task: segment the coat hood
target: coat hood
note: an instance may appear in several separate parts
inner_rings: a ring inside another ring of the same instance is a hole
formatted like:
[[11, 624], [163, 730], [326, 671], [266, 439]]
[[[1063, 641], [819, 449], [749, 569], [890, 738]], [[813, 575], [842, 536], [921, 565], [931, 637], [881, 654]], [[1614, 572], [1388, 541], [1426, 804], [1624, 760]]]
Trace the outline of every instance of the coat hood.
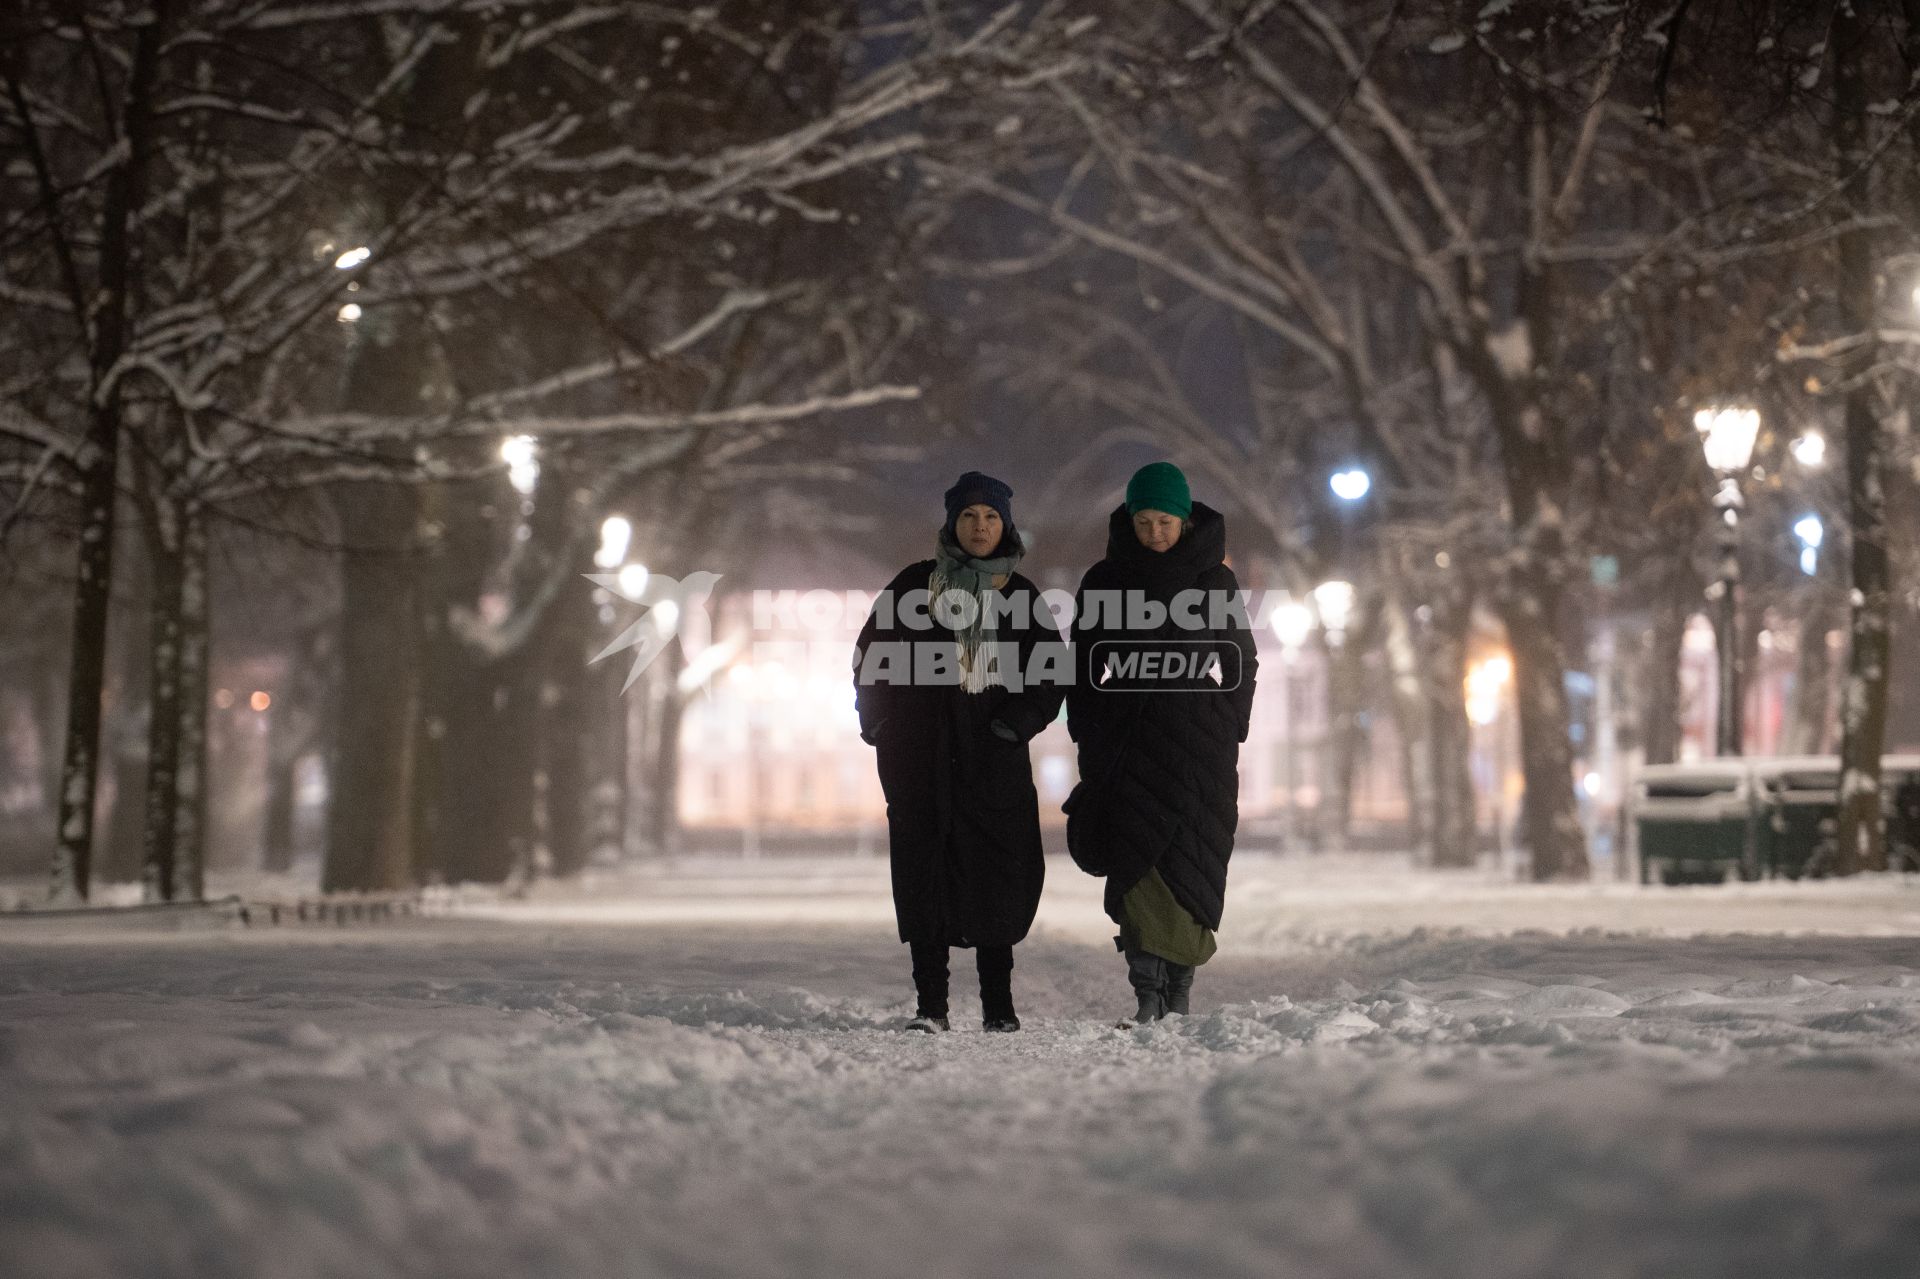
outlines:
[[1222, 513], [1196, 500], [1186, 530], [1176, 544], [1163, 552], [1152, 551], [1137, 540], [1126, 504], [1122, 503], [1110, 515], [1106, 559], [1128, 585], [1137, 585], [1153, 593], [1171, 595], [1194, 585], [1203, 574], [1223, 564], [1226, 556], [1225, 522]]

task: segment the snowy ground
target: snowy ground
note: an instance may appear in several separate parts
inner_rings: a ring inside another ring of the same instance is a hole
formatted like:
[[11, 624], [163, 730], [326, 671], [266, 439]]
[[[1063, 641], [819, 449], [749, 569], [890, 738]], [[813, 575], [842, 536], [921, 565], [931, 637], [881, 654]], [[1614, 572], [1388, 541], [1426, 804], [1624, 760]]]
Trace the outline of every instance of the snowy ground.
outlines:
[[1131, 1032], [1110, 1027], [1129, 1000], [1088, 879], [1055, 864], [1040, 929], [1016, 954], [1023, 1033], [987, 1037], [968, 998], [944, 1038], [899, 1035], [909, 992], [877, 862], [696, 863], [503, 902], [466, 899], [446, 918], [356, 929], [130, 931], [0, 920], [0, 1276], [756, 1275], [1615, 1276], [1911, 1276], [1920, 1270], [1920, 882], [1899, 879], [1714, 889], [1542, 888], [1410, 872], [1376, 859], [1238, 860], [1221, 956], [1200, 973], [1194, 1016]]

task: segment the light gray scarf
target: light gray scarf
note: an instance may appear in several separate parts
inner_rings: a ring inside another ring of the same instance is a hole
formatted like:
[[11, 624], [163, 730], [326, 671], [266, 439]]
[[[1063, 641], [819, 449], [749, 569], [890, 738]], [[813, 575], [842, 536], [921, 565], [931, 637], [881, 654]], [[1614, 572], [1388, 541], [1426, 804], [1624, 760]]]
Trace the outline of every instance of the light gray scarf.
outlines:
[[991, 662], [981, 660], [981, 655], [997, 642], [996, 627], [991, 624], [987, 598], [996, 576], [1010, 575], [1025, 553], [1015, 537], [1013, 549], [1002, 557], [975, 559], [956, 543], [949, 528], [942, 528], [938, 536], [934, 568], [929, 581], [930, 607], [938, 613], [938, 601], [948, 590], [959, 590], [974, 596], [975, 607], [970, 625], [954, 628], [965, 689], [972, 694], [1005, 682]]

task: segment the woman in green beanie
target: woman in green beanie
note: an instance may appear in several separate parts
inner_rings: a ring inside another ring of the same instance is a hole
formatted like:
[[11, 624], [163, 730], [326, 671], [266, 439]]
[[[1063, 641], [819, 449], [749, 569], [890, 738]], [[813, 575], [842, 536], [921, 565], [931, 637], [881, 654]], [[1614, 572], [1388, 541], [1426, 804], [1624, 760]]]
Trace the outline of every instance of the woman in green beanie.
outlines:
[[1224, 519], [1218, 511], [1192, 500], [1185, 475], [1170, 462], [1141, 467], [1128, 485], [1126, 502], [1110, 514], [1107, 556], [1087, 571], [1080, 584], [1074, 626], [1076, 677], [1068, 696], [1069, 730], [1079, 748], [1080, 782], [1067, 802], [1069, 850], [1080, 867], [1106, 879], [1105, 908], [1120, 930], [1115, 944], [1126, 956], [1140, 1022], [1188, 1011], [1194, 970], [1214, 953], [1237, 817], [1238, 746], [1247, 736], [1257, 668], [1254, 642], [1242, 610], [1226, 607], [1240, 589], [1226, 558]]

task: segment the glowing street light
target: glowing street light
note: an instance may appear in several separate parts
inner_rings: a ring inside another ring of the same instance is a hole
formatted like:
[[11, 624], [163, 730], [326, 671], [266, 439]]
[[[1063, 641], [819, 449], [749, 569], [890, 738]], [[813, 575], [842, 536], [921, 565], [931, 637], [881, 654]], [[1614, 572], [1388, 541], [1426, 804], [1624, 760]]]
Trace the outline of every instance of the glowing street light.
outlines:
[[371, 249], [362, 246], [350, 249], [340, 254], [336, 259], [334, 264], [336, 269], [343, 270], [349, 270], [362, 264], [369, 260], [371, 256]]
[[1305, 603], [1289, 598], [1275, 608], [1272, 617], [1272, 625], [1285, 653], [1290, 657], [1302, 648], [1311, 632], [1314, 622], [1313, 610]]
[[1352, 583], [1338, 580], [1321, 583], [1312, 589], [1312, 598], [1322, 624], [1328, 633], [1329, 642], [1338, 645], [1351, 618], [1356, 592]]
[[1750, 408], [1716, 406], [1700, 409], [1694, 419], [1708, 463], [1720, 478], [1713, 505], [1719, 511], [1718, 546], [1721, 576], [1711, 591], [1717, 598], [1719, 618], [1717, 645], [1719, 700], [1715, 747], [1720, 756], [1739, 756], [1742, 752], [1744, 704], [1739, 670], [1737, 599], [1740, 571], [1738, 556], [1738, 522], [1742, 499], [1738, 478], [1748, 468], [1760, 424], [1759, 412]]
[[1371, 478], [1368, 472], [1358, 467], [1352, 467], [1334, 473], [1329, 480], [1329, 487], [1336, 497], [1346, 502], [1355, 502], [1364, 498], [1371, 489]]
[[1819, 550], [1824, 540], [1824, 523], [1817, 514], [1807, 514], [1793, 525], [1793, 532], [1802, 545], [1799, 561], [1802, 573], [1812, 577], [1817, 571]]
[[1750, 461], [1760, 424], [1760, 416], [1756, 409], [1731, 407], [1713, 407], [1697, 411], [1694, 418], [1696, 430], [1701, 434], [1708, 464], [1723, 476], [1731, 476], [1745, 470]]
[[1808, 431], [1795, 439], [1789, 448], [1796, 462], [1809, 469], [1819, 469], [1824, 465], [1827, 445], [1824, 436], [1816, 431]]
[[342, 323], [350, 323], [358, 321], [363, 316], [363, 309], [359, 304], [349, 302], [340, 307], [337, 313], [337, 320]]
[[606, 518], [602, 524], [600, 545], [594, 556], [595, 567], [605, 569], [617, 568], [625, 559], [631, 542], [632, 525], [625, 517], [614, 515]]
[[517, 435], [508, 438], [502, 442], [500, 453], [503, 460], [509, 465], [509, 482], [515, 490], [523, 495], [531, 494], [536, 486], [539, 470], [539, 465], [536, 456], [536, 438], [529, 435]]
[[1466, 681], [1466, 706], [1470, 721], [1485, 728], [1497, 719], [1504, 690], [1512, 679], [1513, 669], [1511, 660], [1506, 654], [1495, 654], [1473, 665], [1469, 670]]
[[618, 577], [619, 592], [628, 599], [637, 602], [645, 590], [650, 577], [649, 570], [643, 565], [635, 563], [626, 565], [619, 570]]

